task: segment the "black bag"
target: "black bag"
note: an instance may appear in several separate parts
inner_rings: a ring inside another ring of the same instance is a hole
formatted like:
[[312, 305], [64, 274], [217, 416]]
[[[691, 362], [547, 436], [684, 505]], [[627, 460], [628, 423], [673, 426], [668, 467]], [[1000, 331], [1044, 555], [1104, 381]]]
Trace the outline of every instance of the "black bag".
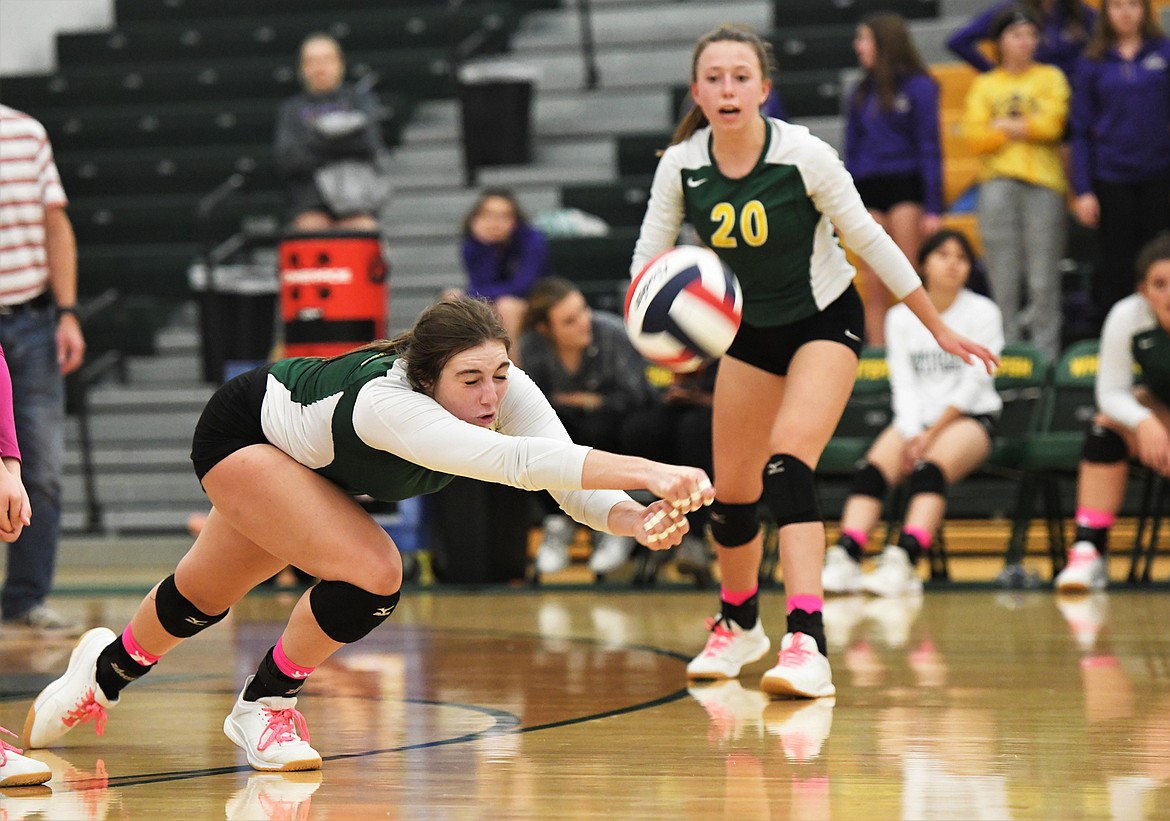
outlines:
[[427, 516], [432, 564], [436, 580], [449, 583], [504, 583], [525, 579], [527, 564], [528, 535], [534, 519], [532, 492], [499, 484], [457, 476], [449, 485], [439, 492], [426, 496]]

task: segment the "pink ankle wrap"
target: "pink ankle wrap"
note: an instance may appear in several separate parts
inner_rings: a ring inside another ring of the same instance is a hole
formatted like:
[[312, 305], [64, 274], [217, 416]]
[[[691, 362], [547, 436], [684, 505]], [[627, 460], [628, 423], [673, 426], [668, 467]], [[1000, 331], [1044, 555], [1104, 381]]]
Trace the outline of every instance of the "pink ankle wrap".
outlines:
[[278, 639], [273, 651], [273, 659], [280, 671], [291, 678], [298, 679], [303, 679], [308, 677], [315, 669], [315, 667], [305, 667], [298, 665], [290, 660], [283, 650], [283, 637]]
[[811, 594], [799, 594], [787, 598], [787, 613], [792, 613], [795, 609], [799, 609], [809, 613], [819, 612], [823, 610], [823, 597]]
[[150, 653], [143, 649], [134, 636], [130, 625], [127, 625], [122, 635], [121, 640], [127, 652], [132, 658], [145, 666], [149, 666], [155, 664], [162, 657]]

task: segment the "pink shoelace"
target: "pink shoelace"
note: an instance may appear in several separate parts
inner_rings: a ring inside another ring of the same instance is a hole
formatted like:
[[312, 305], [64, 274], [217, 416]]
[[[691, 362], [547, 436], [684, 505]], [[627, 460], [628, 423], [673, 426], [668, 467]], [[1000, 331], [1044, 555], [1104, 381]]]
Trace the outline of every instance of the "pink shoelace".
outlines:
[[96, 701], [93, 689], [91, 688], [86, 690], [82, 699], [61, 720], [66, 727], [72, 728], [79, 724], [94, 721], [96, 735], [103, 736], [107, 718], [107, 710]]
[[735, 637], [733, 632], [726, 624], [722, 616], [706, 618], [706, 627], [712, 634], [707, 643], [703, 655], [713, 655], [723, 650]]
[[257, 750], [262, 751], [268, 748], [273, 743], [280, 744], [300, 740], [308, 742], [310, 738], [305, 720], [302, 714], [292, 708], [281, 710], [271, 710], [267, 708], [262, 708], [264, 713], [268, 715], [268, 723], [261, 735], [257, 745]]
[[[18, 755], [22, 754], [23, 750], [8, 743], [2, 738], [0, 738], [0, 765], [7, 763], [8, 753], [10, 751]], [[0, 726], [0, 733], [2, 733], [16, 738], [16, 734]]]
[[792, 641], [788, 647], [781, 650], [778, 659], [780, 666], [799, 667], [812, 658], [814, 651], [806, 647], [810, 640], [802, 633], [794, 633]]

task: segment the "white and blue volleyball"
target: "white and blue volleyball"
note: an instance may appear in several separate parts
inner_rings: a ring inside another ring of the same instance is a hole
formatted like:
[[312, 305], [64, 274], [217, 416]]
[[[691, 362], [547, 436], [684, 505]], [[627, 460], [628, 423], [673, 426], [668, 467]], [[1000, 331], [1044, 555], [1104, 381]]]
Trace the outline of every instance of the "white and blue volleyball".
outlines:
[[650, 261], [634, 279], [626, 293], [625, 320], [627, 333], [633, 345], [647, 360], [676, 372], [690, 372], [723, 355], [731, 344], [738, 330], [742, 315], [742, 292], [735, 276], [712, 250], [697, 246], [681, 246], [667, 250]]

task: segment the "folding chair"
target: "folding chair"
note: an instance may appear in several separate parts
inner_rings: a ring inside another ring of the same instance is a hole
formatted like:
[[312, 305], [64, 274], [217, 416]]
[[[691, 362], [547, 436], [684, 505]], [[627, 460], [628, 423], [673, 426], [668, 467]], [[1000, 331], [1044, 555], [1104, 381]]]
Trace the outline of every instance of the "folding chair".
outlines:
[[1063, 476], [1075, 476], [1080, 460], [1085, 428], [1096, 413], [1094, 385], [1098, 367], [1099, 339], [1077, 342], [1066, 350], [1056, 365], [1040, 411], [1040, 418], [1036, 429], [1024, 437], [1019, 463], [1022, 474], [1010, 541], [1005, 556], [1005, 566], [1019, 564], [1023, 557], [1037, 493], [1042, 495], [1048, 533], [1048, 544], [1053, 578], [1064, 567], [1066, 550], [1058, 480]]
[[[1160, 532], [1163, 521], [1170, 517], [1170, 480], [1145, 468], [1145, 481], [1141, 505], [1138, 516], [1136, 536], [1132, 550], [1131, 563], [1127, 579], [1130, 584], [1148, 584], [1151, 580], [1152, 565], [1156, 557]], [[1139, 562], [1143, 563], [1142, 572], [1138, 573]]]

